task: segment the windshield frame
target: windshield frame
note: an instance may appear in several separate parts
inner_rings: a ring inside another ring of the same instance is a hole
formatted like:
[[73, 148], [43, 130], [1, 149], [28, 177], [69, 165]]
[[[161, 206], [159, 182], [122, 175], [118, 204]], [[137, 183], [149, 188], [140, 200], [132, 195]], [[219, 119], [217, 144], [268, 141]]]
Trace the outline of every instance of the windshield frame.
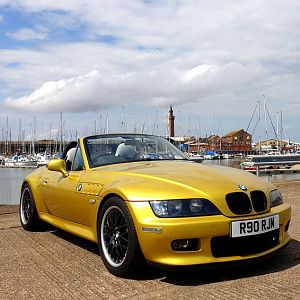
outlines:
[[[101, 135], [95, 135], [84, 137], [83, 142], [85, 152], [90, 169], [109, 165], [142, 161], [160, 161], [164, 160], [173, 161], [178, 161], [190, 160], [187, 156], [174, 145], [170, 143], [167, 139], [155, 135], [139, 134], [105, 134]], [[117, 154], [116, 148], [121, 144], [128, 144], [128, 142], [135, 145], [134, 146], [138, 156], [127, 158]], [[150, 141], [154, 142], [156, 142], [156, 150], [161, 148], [157, 148], [162, 146], [166, 149], [165, 153], [161, 151], [145, 152], [145, 147], [150, 146]], [[111, 147], [111, 153], [105, 153], [105, 155], [97, 155], [100, 151], [96, 151], [96, 147], [100, 148], [104, 145], [107, 145], [103, 147]], [[110, 141], [116, 141], [113, 143], [107, 143]], [[101, 139], [103, 143], [99, 143]], [[141, 153], [141, 146], [143, 148]], [[97, 145], [94, 147], [91, 145]], [[108, 158], [107, 161], [104, 159]]]

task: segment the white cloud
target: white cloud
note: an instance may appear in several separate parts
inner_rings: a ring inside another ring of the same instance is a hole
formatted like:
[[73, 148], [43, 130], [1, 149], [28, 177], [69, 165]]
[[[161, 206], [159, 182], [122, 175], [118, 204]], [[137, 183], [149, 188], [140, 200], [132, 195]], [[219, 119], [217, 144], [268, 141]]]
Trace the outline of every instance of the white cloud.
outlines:
[[265, 74], [263, 69], [254, 65], [229, 64], [222, 66], [214, 66], [213, 71], [208, 73], [205, 70], [213, 69], [210, 67], [197, 67], [188, 72], [179, 72], [178, 70], [162, 69], [148, 72], [144, 70], [140, 71], [124, 72], [102, 72], [94, 70], [84, 75], [52, 81], [48, 81], [42, 84], [42, 86], [27, 96], [16, 98], [7, 98], [4, 103], [9, 107], [24, 111], [47, 112], [56, 112], [63, 111], [68, 112], [99, 111], [107, 108], [121, 106], [125, 104], [136, 104], [142, 102], [149, 106], [166, 107], [171, 103], [176, 104], [184, 104], [210, 100], [212, 96], [210, 94], [213, 89], [215, 96], [221, 97], [235, 90], [238, 91], [246, 89], [248, 84], [255, 80], [259, 81]]
[[35, 40], [43, 40], [47, 39], [47, 35], [45, 33], [41, 32], [37, 32], [37, 31], [30, 28], [22, 28], [17, 31], [13, 32], [8, 32], [7, 35], [8, 36], [11, 38], [22, 41]]
[[210, 70], [211, 69], [212, 71], [212, 67], [211, 65], [207, 65], [203, 64], [205, 65], [200, 65], [186, 72], [183, 77], [183, 81], [186, 82], [193, 80], [194, 78], [204, 74], [206, 72]]
[[[232, 120], [238, 120], [243, 113], [242, 120], [263, 93], [272, 101], [272, 109], [278, 111], [283, 107], [292, 115], [299, 111], [300, 47], [300, 42], [296, 28], [300, 28], [300, 2], [296, 1], [266, 0], [241, 1], [233, 0], [213, 2], [205, 1], [149, 1], [148, 3], [136, 0], [126, 1], [75, 0], [71, 1], [46, 0], [42, 1], [30, 0], [0, 0], [0, 5], [10, 5], [13, 10], [35, 15], [38, 25], [34, 25], [31, 33], [27, 33], [27, 39], [40, 39], [46, 42], [37, 49], [16, 49], [0, 50], [0, 97], [6, 100], [6, 105], [22, 111], [60, 111], [64, 109], [71, 112], [92, 111], [113, 107], [117, 108], [124, 104], [166, 109], [169, 104], [181, 106], [183, 110], [202, 114], [203, 120], [211, 111], [227, 115]], [[24, 39], [26, 32], [13, 32], [11, 37]], [[76, 41], [72, 35], [76, 30]], [[61, 39], [55, 40], [58, 35]]]
[[81, 107], [79, 109], [84, 111], [85, 100], [89, 101], [89, 94], [94, 92], [94, 84], [95, 80], [99, 75], [97, 70], [90, 71], [90, 73], [73, 78], [64, 79], [57, 81], [50, 81], [46, 82], [38, 89], [28, 96], [24, 96], [17, 99], [13, 99], [9, 98], [4, 101], [9, 106], [23, 110], [39, 112], [44, 112], [63, 111], [74, 112], [78, 110], [79, 102], [82, 101]]

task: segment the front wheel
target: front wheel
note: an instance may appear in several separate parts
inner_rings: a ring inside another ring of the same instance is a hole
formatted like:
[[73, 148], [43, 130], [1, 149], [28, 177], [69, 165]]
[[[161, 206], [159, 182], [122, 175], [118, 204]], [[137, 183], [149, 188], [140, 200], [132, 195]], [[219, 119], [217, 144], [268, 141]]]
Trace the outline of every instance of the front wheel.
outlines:
[[98, 241], [100, 253], [104, 264], [111, 273], [115, 275], [125, 277], [134, 274], [141, 266], [144, 259], [142, 254], [140, 248], [133, 221], [129, 211], [123, 200], [117, 197], [112, 197], [104, 203], [104, 204], [99, 215], [98, 224]]
[[29, 231], [37, 230], [42, 224], [38, 216], [38, 214], [36, 208], [35, 203], [31, 189], [28, 183], [26, 183], [22, 188], [20, 202], [20, 219], [22, 227], [26, 230]]

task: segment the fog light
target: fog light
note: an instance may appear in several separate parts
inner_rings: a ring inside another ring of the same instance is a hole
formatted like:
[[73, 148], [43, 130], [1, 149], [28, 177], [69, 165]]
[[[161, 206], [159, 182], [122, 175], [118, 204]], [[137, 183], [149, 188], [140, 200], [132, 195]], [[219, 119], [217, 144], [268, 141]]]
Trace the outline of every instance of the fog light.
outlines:
[[199, 239], [178, 239], [180, 240], [175, 240], [171, 242], [171, 246], [174, 251], [195, 251], [199, 250]]

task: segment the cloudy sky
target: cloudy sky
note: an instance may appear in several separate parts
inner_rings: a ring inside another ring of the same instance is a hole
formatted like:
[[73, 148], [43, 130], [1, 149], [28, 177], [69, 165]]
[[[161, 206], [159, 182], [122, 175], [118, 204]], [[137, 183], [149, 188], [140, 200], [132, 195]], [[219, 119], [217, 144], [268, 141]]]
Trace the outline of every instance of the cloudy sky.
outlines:
[[[283, 118], [282, 124], [284, 137], [300, 142], [300, 0], [250, 0], [214, 0], [210, 1], [180, 0], [129, 0], [109, 1], [87, 0], [0, 0], [0, 116], [1, 138], [7, 134], [7, 127], [16, 138], [20, 126], [27, 135], [35, 128], [37, 137], [46, 137], [59, 126], [60, 111], [63, 113], [64, 126], [69, 136], [87, 134], [103, 130], [108, 127], [110, 132], [124, 131], [166, 134], [167, 114], [170, 104], [173, 105], [176, 123], [175, 134], [180, 135], [196, 135], [225, 134], [233, 130], [243, 128], [254, 134], [255, 139], [275, 136], [281, 110]], [[260, 100], [261, 123], [255, 127], [258, 120], [258, 108], [250, 124], [252, 114], [257, 106]], [[266, 115], [263, 104], [265, 100], [267, 109]]]

